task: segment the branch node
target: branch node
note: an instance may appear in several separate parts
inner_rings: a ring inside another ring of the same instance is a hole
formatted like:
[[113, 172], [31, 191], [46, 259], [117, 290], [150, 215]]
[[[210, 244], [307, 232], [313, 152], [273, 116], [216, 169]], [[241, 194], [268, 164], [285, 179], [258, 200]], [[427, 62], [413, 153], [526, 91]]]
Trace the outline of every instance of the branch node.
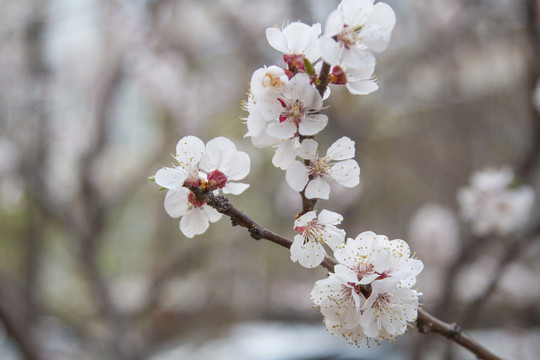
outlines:
[[455, 338], [459, 337], [462, 331], [461, 327], [456, 323], [454, 323], [450, 325], [450, 328], [447, 333], [448, 337]]
[[248, 230], [252, 238], [256, 239], [254, 240], [259, 240], [263, 238], [263, 235], [260, 227], [254, 224], [248, 228]]
[[231, 205], [229, 201], [226, 197], [220, 195], [218, 196], [214, 196], [208, 197], [206, 203], [221, 213], [225, 213], [229, 211], [231, 207]]

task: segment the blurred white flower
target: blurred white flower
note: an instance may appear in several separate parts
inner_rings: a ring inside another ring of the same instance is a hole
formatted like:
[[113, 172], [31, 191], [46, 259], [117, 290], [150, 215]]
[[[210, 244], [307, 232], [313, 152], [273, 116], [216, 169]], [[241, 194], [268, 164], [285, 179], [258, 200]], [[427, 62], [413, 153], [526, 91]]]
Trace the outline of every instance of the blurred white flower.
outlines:
[[438, 204], [426, 204], [417, 210], [409, 223], [408, 238], [409, 242], [420, 257], [434, 266], [442, 268], [449, 264], [457, 255], [460, 249], [459, 229], [459, 225], [455, 215], [452, 211]]
[[505, 236], [513, 232], [523, 229], [529, 222], [534, 201], [534, 192], [530, 186], [513, 186], [514, 175], [512, 170], [507, 167], [497, 169], [489, 169], [473, 173], [470, 180], [470, 186], [461, 188], [457, 191], [457, 198], [463, 219], [470, 222], [473, 233], [478, 236], [486, 236], [490, 234]]

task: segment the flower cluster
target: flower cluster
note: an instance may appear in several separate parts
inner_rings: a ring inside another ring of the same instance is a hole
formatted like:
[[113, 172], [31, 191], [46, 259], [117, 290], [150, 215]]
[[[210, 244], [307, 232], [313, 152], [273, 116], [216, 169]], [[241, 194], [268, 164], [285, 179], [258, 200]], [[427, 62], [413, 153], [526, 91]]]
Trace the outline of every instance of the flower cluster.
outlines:
[[410, 257], [409, 245], [402, 240], [390, 240], [386, 237], [372, 232], [363, 232], [353, 239], [349, 238], [344, 246], [334, 253], [339, 262], [327, 278], [316, 282], [311, 294], [312, 301], [320, 307], [327, 329], [333, 334], [341, 335], [358, 347], [364, 337], [376, 339], [374, 341], [390, 340], [406, 331], [408, 324], [416, 320], [418, 308], [418, 298], [421, 294], [412, 288], [416, 281], [416, 276], [424, 269], [421, 261]]
[[491, 234], [504, 236], [516, 231], [522, 230], [529, 221], [534, 201], [534, 192], [530, 186], [518, 186], [515, 181], [513, 171], [506, 166], [499, 169], [490, 169], [474, 172], [470, 179], [470, 185], [457, 190], [457, 198], [463, 219], [470, 222], [472, 232], [478, 236], [486, 236]]
[[[248, 130], [247, 135], [256, 147], [277, 146], [272, 162], [275, 166], [287, 171], [299, 152], [305, 152], [301, 145], [306, 138], [312, 138], [327, 126], [328, 120], [327, 116], [321, 113], [323, 100], [329, 96], [330, 92], [325, 85], [320, 89], [322, 68], [326, 65], [328, 84], [345, 85], [352, 94], [369, 94], [378, 88], [374, 78], [375, 60], [373, 53], [386, 49], [395, 21], [394, 11], [385, 3], [374, 4], [374, 0], [343, 0], [335, 11], [330, 14], [326, 22], [324, 34], [321, 34], [321, 25], [317, 24], [310, 26], [299, 22], [291, 23], [283, 29], [271, 28], [266, 31], [267, 40], [272, 47], [283, 54], [283, 66], [275, 65], [258, 69], [252, 75], [249, 96], [244, 108], [250, 113], [245, 118]], [[342, 183], [346, 186], [354, 186], [359, 173], [358, 164], [352, 159], [341, 164], [342, 174], [348, 174]], [[306, 184], [304, 170], [295, 164], [295, 170], [289, 182], [294, 189]], [[312, 186], [323, 186], [324, 190], [319, 194], [310, 192], [313, 198], [327, 198], [327, 187], [319, 178]], [[316, 178], [328, 174], [308, 172], [308, 176]], [[315, 168], [324, 159], [320, 159], [311, 168]], [[309, 151], [310, 161], [316, 154]], [[354, 149], [349, 157], [341, 159], [351, 159], [354, 155]], [[311, 144], [310, 149], [316, 149], [316, 144]], [[323, 171], [329, 170], [324, 163]], [[326, 90], [322, 95], [318, 92]]]
[[216, 222], [221, 218], [221, 214], [196, 197], [196, 195], [184, 185], [198, 186], [209, 191], [221, 191], [225, 194], [238, 195], [248, 188], [248, 184], [234, 182], [246, 178], [250, 168], [250, 159], [246, 153], [238, 151], [232, 141], [224, 137], [218, 137], [211, 140], [205, 145], [202, 140], [194, 136], [186, 136], [179, 140], [174, 157], [178, 165], [171, 168], [165, 167], [158, 170], [154, 177], [156, 183], [168, 190], [164, 204], [166, 212], [173, 218], [181, 217], [180, 224], [180, 229], [184, 235], [190, 238], [203, 233], [207, 230], [210, 222]]

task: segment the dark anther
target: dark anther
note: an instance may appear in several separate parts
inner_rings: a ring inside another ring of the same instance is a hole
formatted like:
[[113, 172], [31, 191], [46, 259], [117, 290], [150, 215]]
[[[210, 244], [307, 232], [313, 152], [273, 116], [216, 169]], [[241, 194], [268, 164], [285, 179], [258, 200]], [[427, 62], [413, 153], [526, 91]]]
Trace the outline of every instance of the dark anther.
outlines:
[[259, 227], [255, 225], [251, 225], [248, 230], [250, 233], [251, 237], [255, 239], [255, 240], [259, 240], [263, 238], [263, 236]]

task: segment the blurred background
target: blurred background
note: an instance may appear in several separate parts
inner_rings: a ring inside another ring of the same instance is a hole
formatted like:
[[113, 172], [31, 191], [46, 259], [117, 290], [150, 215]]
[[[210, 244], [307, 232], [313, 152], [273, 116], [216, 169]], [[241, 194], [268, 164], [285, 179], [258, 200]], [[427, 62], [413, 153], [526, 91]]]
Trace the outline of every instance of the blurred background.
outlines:
[[[224, 134], [251, 156], [250, 189], [231, 202], [269, 228], [292, 239], [292, 221], [301, 208], [300, 196], [288, 188], [282, 171], [271, 166], [272, 149], [255, 149], [245, 135], [241, 102], [246, 97], [252, 72], [263, 65], [281, 64], [281, 56], [266, 43], [265, 28], [292, 21], [323, 24], [339, 1], [279, 0], [0, 0], [0, 359], [156, 359], [472, 359], [437, 335], [422, 335], [414, 328], [391, 344], [353, 347], [327, 333], [308, 296], [315, 281], [326, 276], [325, 269], [308, 270], [290, 261], [288, 251], [264, 240], [254, 241], [244, 229], [232, 228], [225, 217], [203, 235], [187, 240], [178, 229], [178, 221], [167, 216], [162, 206], [165, 193], [146, 178], [172, 162], [170, 155], [181, 136], [196, 135], [205, 141]], [[343, 226], [350, 238], [365, 230], [407, 240], [426, 266], [418, 281], [424, 309], [449, 322], [456, 321], [499, 354], [511, 359], [534, 359], [540, 351], [540, 253], [537, 205], [529, 229], [508, 237], [475, 237], [459, 216], [455, 191], [466, 184], [472, 171], [489, 166], [512, 165], [522, 183], [531, 185], [539, 195], [540, 95], [534, 92], [540, 71], [537, 0], [387, 0], [398, 16], [388, 50], [376, 57], [380, 90], [367, 96], [352, 96], [343, 88], [333, 88], [328, 105], [329, 125], [318, 138], [324, 148], [345, 134], [356, 141], [356, 158], [362, 169], [360, 188], [333, 188], [331, 199], [317, 205], [344, 214]]]

